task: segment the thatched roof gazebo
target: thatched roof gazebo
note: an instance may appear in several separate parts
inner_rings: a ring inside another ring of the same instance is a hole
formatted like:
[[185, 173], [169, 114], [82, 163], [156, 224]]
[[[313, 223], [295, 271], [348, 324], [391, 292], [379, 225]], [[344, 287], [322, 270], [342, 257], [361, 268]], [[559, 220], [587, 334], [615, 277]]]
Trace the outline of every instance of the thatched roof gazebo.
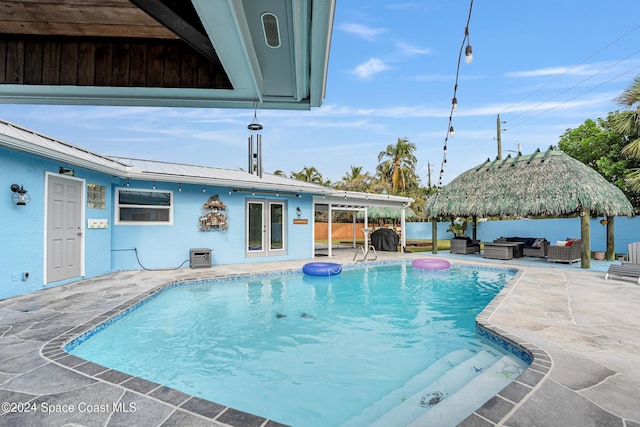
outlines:
[[[551, 148], [545, 152], [538, 150], [530, 155], [509, 156], [504, 159], [489, 160], [461, 174], [426, 201], [425, 212], [430, 218], [447, 217], [517, 216], [535, 216], [544, 215], [553, 216], [577, 214], [581, 215], [582, 249], [582, 268], [590, 268], [590, 255], [589, 220], [591, 215], [612, 217], [634, 215], [634, 208], [622, 191], [591, 168], [562, 152]], [[613, 240], [613, 223], [610, 219], [611, 229], [611, 240]], [[607, 238], [609, 251], [609, 240], [610, 234], [608, 229]]]

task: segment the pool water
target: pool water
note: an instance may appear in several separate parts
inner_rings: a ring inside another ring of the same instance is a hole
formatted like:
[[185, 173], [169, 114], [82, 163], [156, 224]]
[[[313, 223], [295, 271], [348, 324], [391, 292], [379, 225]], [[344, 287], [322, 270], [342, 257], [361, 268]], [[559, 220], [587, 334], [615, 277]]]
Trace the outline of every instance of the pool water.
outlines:
[[[72, 354], [114, 369], [150, 380], [214, 402], [295, 426], [384, 425], [387, 418], [397, 425], [407, 425], [431, 411], [438, 417], [447, 416], [446, 402], [455, 400], [456, 392], [485, 372], [495, 371], [493, 378], [479, 387], [489, 394], [467, 412], [445, 422], [461, 421], [519, 374], [527, 365], [480, 338], [475, 332], [475, 317], [495, 296], [514, 274], [508, 270], [488, 270], [454, 266], [448, 271], [432, 272], [413, 269], [410, 263], [344, 269], [340, 276], [322, 277], [288, 274], [211, 282], [174, 287], [165, 291], [68, 351]], [[425, 407], [419, 405], [420, 397], [436, 391], [442, 394], [441, 404]], [[485, 384], [494, 382], [497, 376], [507, 381], [494, 391]]]

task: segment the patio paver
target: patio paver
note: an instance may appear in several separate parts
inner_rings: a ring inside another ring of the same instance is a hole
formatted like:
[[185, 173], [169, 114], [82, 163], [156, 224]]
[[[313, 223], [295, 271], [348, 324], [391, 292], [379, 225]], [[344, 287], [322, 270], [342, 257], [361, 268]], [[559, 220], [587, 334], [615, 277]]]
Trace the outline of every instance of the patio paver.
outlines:
[[[572, 267], [547, 266], [544, 262], [489, 261], [469, 256], [456, 257], [447, 252], [437, 255], [458, 263], [513, 266], [520, 269], [514, 284], [499, 295], [479, 317], [480, 322], [533, 353], [535, 362], [518, 378], [463, 422], [467, 426], [498, 425], [521, 426], [640, 426], [640, 406], [636, 397], [640, 386], [640, 322], [636, 307], [640, 306], [640, 287], [632, 280], [604, 280], [604, 273]], [[161, 284], [173, 281], [298, 269], [307, 261], [290, 261], [215, 266], [211, 269], [160, 271], [119, 272], [0, 301], [0, 402], [13, 403], [12, 411], [0, 410], [0, 425], [48, 426], [77, 425], [91, 426], [126, 425], [157, 426], [183, 425], [222, 426], [278, 426], [277, 422], [218, 405], [142, 379], [129, 376], [61, 352], [61, 346], [80, 332], [79, 324], [100, 322], [124, 307], [132, 298], [139, 299]], [[378, 261], [433, 256], [428, 253], [408, 254], [379, 252]], [[351, 263], [354, 250], [335, 250], [332, 262]], [[95, 410], [78, 410], [80, 402]]]

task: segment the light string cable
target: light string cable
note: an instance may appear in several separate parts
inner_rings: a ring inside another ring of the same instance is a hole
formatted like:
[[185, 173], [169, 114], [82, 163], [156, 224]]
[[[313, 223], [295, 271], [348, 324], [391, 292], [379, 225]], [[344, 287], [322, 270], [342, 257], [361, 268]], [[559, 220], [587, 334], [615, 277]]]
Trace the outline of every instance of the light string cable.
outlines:
[[[457, 94], [461, 61], [464, 51], [468, 63], [471, 59], [471, 47], [469, 43], [469, 25], [471, 17], [473, 5], [473, 0], [471, 0], [465, 30], [464, 37], [461, 44], [458, 57], [453, 95], [449, 118], [446, 135], [444, 140], [443, 155], [439, 177], [438, 184], [438, 190], [442, 188], [442, 184], [445, 167], [447, 166], [447, 147], [449, 138], [453, 137], [454, 129], [452, 124], [453, 120], [453, 114], [457, 107]], [[465, 49], [465, 43], [467, 44]]]

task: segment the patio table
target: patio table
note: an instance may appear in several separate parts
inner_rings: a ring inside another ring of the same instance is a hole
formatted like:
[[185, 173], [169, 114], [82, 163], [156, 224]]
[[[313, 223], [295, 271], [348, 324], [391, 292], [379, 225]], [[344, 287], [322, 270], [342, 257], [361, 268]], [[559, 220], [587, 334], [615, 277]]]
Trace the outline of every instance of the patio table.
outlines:
[[523, 258], [523, 250], [524, 244], [520, 242], [484, 242], [484, 251], [483, 256], [484, 258], [495, 259], [509, 260], [513, 258]]

